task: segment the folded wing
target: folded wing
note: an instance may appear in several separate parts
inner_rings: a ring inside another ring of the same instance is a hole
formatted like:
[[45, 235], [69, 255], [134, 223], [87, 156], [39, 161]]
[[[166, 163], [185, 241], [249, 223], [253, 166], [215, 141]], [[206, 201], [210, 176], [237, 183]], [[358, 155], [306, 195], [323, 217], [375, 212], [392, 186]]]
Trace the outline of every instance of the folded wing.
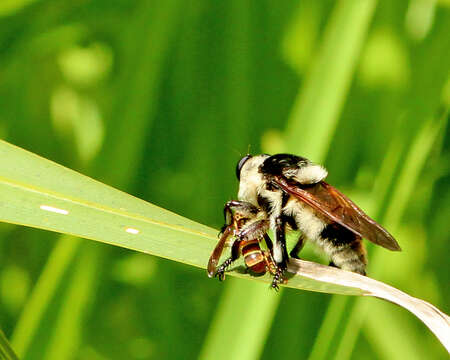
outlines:
[[311, 186], [302, 187], [295, 183], [289, 182], [283, 176], [275, 176], [273, 182], [284, 191], [310, 206], [331, 220], [345, 227], [356, 234], [390, 250], [397, 251], [401, 250], [400, 246], [390, 233], [372, 219], [361, 209], [346, 196], [332, 186], [323, 181], [317, 183]]

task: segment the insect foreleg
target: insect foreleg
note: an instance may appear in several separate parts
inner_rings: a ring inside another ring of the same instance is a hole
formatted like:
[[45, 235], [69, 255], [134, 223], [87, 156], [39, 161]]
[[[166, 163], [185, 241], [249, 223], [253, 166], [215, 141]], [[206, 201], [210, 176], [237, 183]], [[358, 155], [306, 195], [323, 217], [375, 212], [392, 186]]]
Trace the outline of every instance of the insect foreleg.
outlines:
[[225, 272], [230, 265], [236, 260], [239, 258], [241, 240], [235, 240], [232, 245], [231, 252], [231, 256], [227, 259], [219, 266], [215, 275], [215, 276], [219, 278], [220, 281], [223, 281], [225, 278]]

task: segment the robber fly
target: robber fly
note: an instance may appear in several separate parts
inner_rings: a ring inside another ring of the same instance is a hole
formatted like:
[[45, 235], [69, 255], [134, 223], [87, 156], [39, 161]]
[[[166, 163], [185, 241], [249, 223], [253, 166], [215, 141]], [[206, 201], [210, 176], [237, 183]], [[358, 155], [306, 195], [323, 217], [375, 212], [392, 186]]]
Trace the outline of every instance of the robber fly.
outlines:
[[[258, 218], [255, 214], [264, 214], [251, 204], [245, 204], [243, 207], [239, 202], [233, 201], [228, 201], [224, 207], [225, 223], [220, 233], [220, 238], [209, 260], [208, 267], [208, 277], [217, 276], [220, 280], [224, 280], [227, 268], [242, 254], [246, 266], [250, 273], [257, 276], [265, 274], [268, 271], [274, 275], [276, 271], [276, 266], [271, 254], [269, 251], [262, 250], [260, 246], [260, 241], [264, 238], [266, 242], [271, 245], [271, 240], [267, 233], [269, 226], [267, 219]], [[234, 238], [231, 245], [231, 255], [218, 267], [218, 262], [225, 246], [230, 238]]]
[[244, 226], [241, 231], [245, 231], [248, 238], [255, 238], [271, 229], [275, 235], [274, 242], [269, 241], [267, 244], [276, 266], [272, 287], [277, 288], [283, 277], [289, 259], [285, 236], [287, 230], [299, 230], [301, 234], [295, 246], [289, 254], [297, 259], [306, 239], [316, 243], [331, 259], [330, 265], [346, 270], [365, 275], [367, 257], [362, 238], [367, 239], [390, 250], [397, 251], [401, 250], [397, 242], [387, 231], [368, 216], [346, 196], [324, 181], [328, 174], [326, 169], [302, 157], [288, 154], [278, 154], [271, 156], [263, 154], [255, 156], [247, 155], [238, 162], [236, 172], [239, 183], [238, 201], [233, 201], [233, 210], [238, 213], [245, 213], [251, 226]]

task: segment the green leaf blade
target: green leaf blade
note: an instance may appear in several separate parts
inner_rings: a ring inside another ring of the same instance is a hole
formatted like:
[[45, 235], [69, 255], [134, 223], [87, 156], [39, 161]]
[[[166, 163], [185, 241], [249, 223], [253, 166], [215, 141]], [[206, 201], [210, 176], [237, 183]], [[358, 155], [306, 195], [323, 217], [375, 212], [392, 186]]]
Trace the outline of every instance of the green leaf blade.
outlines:
[[[115, 245], [188, 263], [195, 266], [204, 266], [204, 261], [209, 255], [209, 250], [214, 246], [216, 239], [216, 231], [178, 215], [134, 197], [56, 164], [8, 144], [0, 141], [0, 153], [4, 161], [0, 162], [0, 186], [1, 200], [0, 217], [3, 221], [23, 225], [74, 235]], [[199, 238], [206, 240], [210, 246], [198, 247]]]

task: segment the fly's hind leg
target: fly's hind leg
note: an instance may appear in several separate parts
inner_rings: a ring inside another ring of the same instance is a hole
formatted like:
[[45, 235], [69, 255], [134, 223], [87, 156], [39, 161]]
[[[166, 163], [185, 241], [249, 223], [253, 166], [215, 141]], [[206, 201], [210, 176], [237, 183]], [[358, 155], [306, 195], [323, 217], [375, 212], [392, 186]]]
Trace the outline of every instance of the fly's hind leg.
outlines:
[[[284, 273], [285, 269], [282, 265], [278, 265], [274, 262], [271, 273], [274, 275], [273, 281], [271, 287], [277, 291], [279, 290], [279, 288], [278, 284], [281, 283], [286, 283], [287, 281], [284, 277]], [[289, 254], [292, 258], [300, 259], [298, 255], [304, 246], [305, 242], [305, 239], [303, 235], [300, 235], [298, 240], [296, 244]], [[282, 245], [284, 255], [286, 253], [286, 249], [284, 244], [284, 248]]]
[[300, 259], [299, 255], [298, 255], [303, 248], [305, 243], [305, 239], [302, 233], [293, 249], [289, 252], [290, 257], [297, 259]]

